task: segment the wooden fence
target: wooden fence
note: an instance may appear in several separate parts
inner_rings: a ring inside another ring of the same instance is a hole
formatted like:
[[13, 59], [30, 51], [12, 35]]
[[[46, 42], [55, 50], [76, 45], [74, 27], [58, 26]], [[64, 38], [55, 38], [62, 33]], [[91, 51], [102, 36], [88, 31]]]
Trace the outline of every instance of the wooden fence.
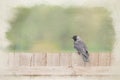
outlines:
[[14, 53], [9, 53], [8, 56], [8, 67], [7, 74], [10, 75], [45, 75], [43, 76], [50, 75], [64, 75], [62, 76], [69, 75], [88, 75], [111, 75], [111, 73], [109, 71], [112, 64], [112, 54], [108, 53], [91, 53], [90, 56], [90, 62], [85, 64], [83, 61], [81, 56], [80, 56], [76, 53], [35, 53], [18, 53], [12, 54]]

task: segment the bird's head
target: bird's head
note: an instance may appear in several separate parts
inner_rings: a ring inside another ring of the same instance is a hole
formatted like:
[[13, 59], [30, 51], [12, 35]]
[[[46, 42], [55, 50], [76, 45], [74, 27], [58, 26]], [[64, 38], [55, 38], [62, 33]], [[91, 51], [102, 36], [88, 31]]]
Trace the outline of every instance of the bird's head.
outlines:
[[79, 36], [75, 35], [71, 38], [75, 41], [80, 41], [81, 39]]

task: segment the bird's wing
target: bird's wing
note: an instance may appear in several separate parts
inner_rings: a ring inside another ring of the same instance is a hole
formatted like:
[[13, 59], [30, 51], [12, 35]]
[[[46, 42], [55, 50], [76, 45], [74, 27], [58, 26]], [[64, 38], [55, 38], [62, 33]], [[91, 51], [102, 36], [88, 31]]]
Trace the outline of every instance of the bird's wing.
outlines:
[[74, 43], [74, 47], [77, 51], [81, 53], [87, 57], [89, 56], [89, 54], [86, 46], [84, 42], [80, 41], [78, 41]]

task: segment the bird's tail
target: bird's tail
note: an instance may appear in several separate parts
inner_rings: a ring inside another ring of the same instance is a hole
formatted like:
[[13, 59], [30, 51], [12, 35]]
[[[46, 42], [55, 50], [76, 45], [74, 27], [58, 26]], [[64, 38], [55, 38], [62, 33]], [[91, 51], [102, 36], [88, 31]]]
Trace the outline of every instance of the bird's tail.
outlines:
[[89, 56], [87, 56], [83, 54], [82, 55], [83, 61], [85, 62], [89, 62]]

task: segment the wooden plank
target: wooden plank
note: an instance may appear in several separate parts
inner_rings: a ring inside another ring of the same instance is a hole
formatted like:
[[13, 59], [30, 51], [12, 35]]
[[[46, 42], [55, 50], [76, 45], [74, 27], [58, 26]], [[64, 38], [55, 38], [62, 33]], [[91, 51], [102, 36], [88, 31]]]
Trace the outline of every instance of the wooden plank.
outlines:
[[72, 53], [72, 66], [84, 66], [84, 62], [83, 61], [82, 56], [77, 53]]
[[45, 53], [37, 53], [35, 54], [34, 55], [34, 66], [46, 66], [47, 62], [47, 54]]
[[107, 75], [111, 75], [110, 74], [112, 75], [110, 71], [110, 67], [74, 67], [75, 74], [78, 75], [91, 75], [95, 76], [100, 75], [98, 76], [105, 75], [103, 76]]
[[14, 58], [15, 54], [13, 53], [8, 53], [8, 67], [15, 67], [15, 56]]
[[71, 63], [72, 59], [71, 61], [72, 57], [72, 54], [70, 53], [60, 53], [60, 66], [72, 66], [72, 61]]
[[2, 69], [8, 67], [8, 58], [9, 60], [8, 56], [9, 58], [8, 53], [5, 53], [1, 51], [0, 52], [0, 69]]
[[22, 66], [29, 66], [27, 67], [32, 66], [33, 66], [33, 54], [29, 53], [19, 53], [19, 65]]
[[91, 63], [87, 66], [98, 66], [99, 62], [98, 64], [99, 60], [99, 54], [97, 53], [90, 53], [90, 62], [88, 63]]
[[[70, 75], [77, 76], [84, 75], [89, 76], [87, 75], [94, 76], [99, 76], [104, 75], [102, 76], [109, 75], [114, 75], [108, 70], [110, 70], [109, 63], [110, 65], [111, 58], [111, 54], [99, 53], [91, 53], [90, 56], [90, 65], [85, 65], [88, 67], [85, 67], [81, 56], [76, 53], [70, 54], [64, 54], [66, 53], [58, 54], [60, 53], [54, 54], [55, 53], [39, 54], [23, 53], [17, 53], [15, 54], [9, 54], [9, 59], [12, 61], [9, 61], [9, 65], [13, 66], [6, 70], [7, 71], [3, 74], [14, 75], [40, 75], [47, 76], [51, 75], [52, 76], [56, 75], [65, 76], [72, 76]], [[47, 59], [47, 66], [45, 65], [44, 64], [46, 59]], [[70, 63], [72, 66], [73, 67], [69, 67]], [[105, 63], [102, 61], [106, 60]], [[102, 68], [101, 65], [98, 64], [102, 64]], [[34, 67], [33, 65], [34, 62]], [[34, 58], [33, 56], [34, 54]], [[46, 54], [46, 57], [45, 56]], [[13, 58], [10, 58], [11, 57]]]
[[115, 58], [114, 53], [111, 53], [110, 58], [110, 66], [113, 66], [115, 62]]
[[110, 64], [111, 54], [109, 53], [99, 53], [99, 66], [109, 66]]
[[[64, 53], [59, 54], [58, 52], [57, 54], [53, 53], [55, 54], [51, 53], [52, 54], [48, 53], [47, 55], [45, 54], [41, 54], [40, 52], [40, 54], [24, 53], [17, 53], [15, 54], [11, 54], [7, 55], [9, 56], [9, 63], [8, 61], [9, 66], [16, 66], [14, 67], [19, 66], [17, 67], [22, 66], [31, 66], [29, 65], [33, 66], [33, 65], [36, 66], [45, 66], [47, 63], [47, 66], [60, 66], [58, 65], [65, 66], [84, 66], [84, 63], [82, 58], [80, 54], [79, 56], [77, 53], [70, 54]], [[110, 66], [112, 57], [110, 56], [113, 54], [105, 53], [91, 53], [90, 56], [90, 60], [89, 64], [88, 62], [86, 66]], [[31, 63], [30, 61], [32, 60], [32, 65]], [[31, 56], [35, 55], [34, 56], [34, 57]]]
[[47, 66], [59, 66], [60, 64], [60, 56], [59, 55], [61, 54], [57, 53], [47, 53]]
[[107, 56], [106, 66], [111, 66], [111, 53], [107, 53], [106, 52]]
[[22, 67], [16, 68], [9, 70], [9, 76], [11, 72], [11, 75], [22, 75], [20, 76], [25, 75], [23, 76], [27, 75], [28, 76], [32, 75], [33, 77], [33, 75], [36, 76], [84, 76], [82, 75], [91, 76], [102, 76], [102, 75], [104, 76], [115, 75], [111, 73], [110, 70], [112, 68], [108, 67], [57, 67], [55, 66], [51, 67], [45, 66], [47, 67]]
[[19, 58], [20, 53], [15, 53], [14, 56], [14, 61], [15, 59], [14, 64], [15, 67], [19, 67], [20, 66], [19, 62], [20, 64], [20, 56]]

